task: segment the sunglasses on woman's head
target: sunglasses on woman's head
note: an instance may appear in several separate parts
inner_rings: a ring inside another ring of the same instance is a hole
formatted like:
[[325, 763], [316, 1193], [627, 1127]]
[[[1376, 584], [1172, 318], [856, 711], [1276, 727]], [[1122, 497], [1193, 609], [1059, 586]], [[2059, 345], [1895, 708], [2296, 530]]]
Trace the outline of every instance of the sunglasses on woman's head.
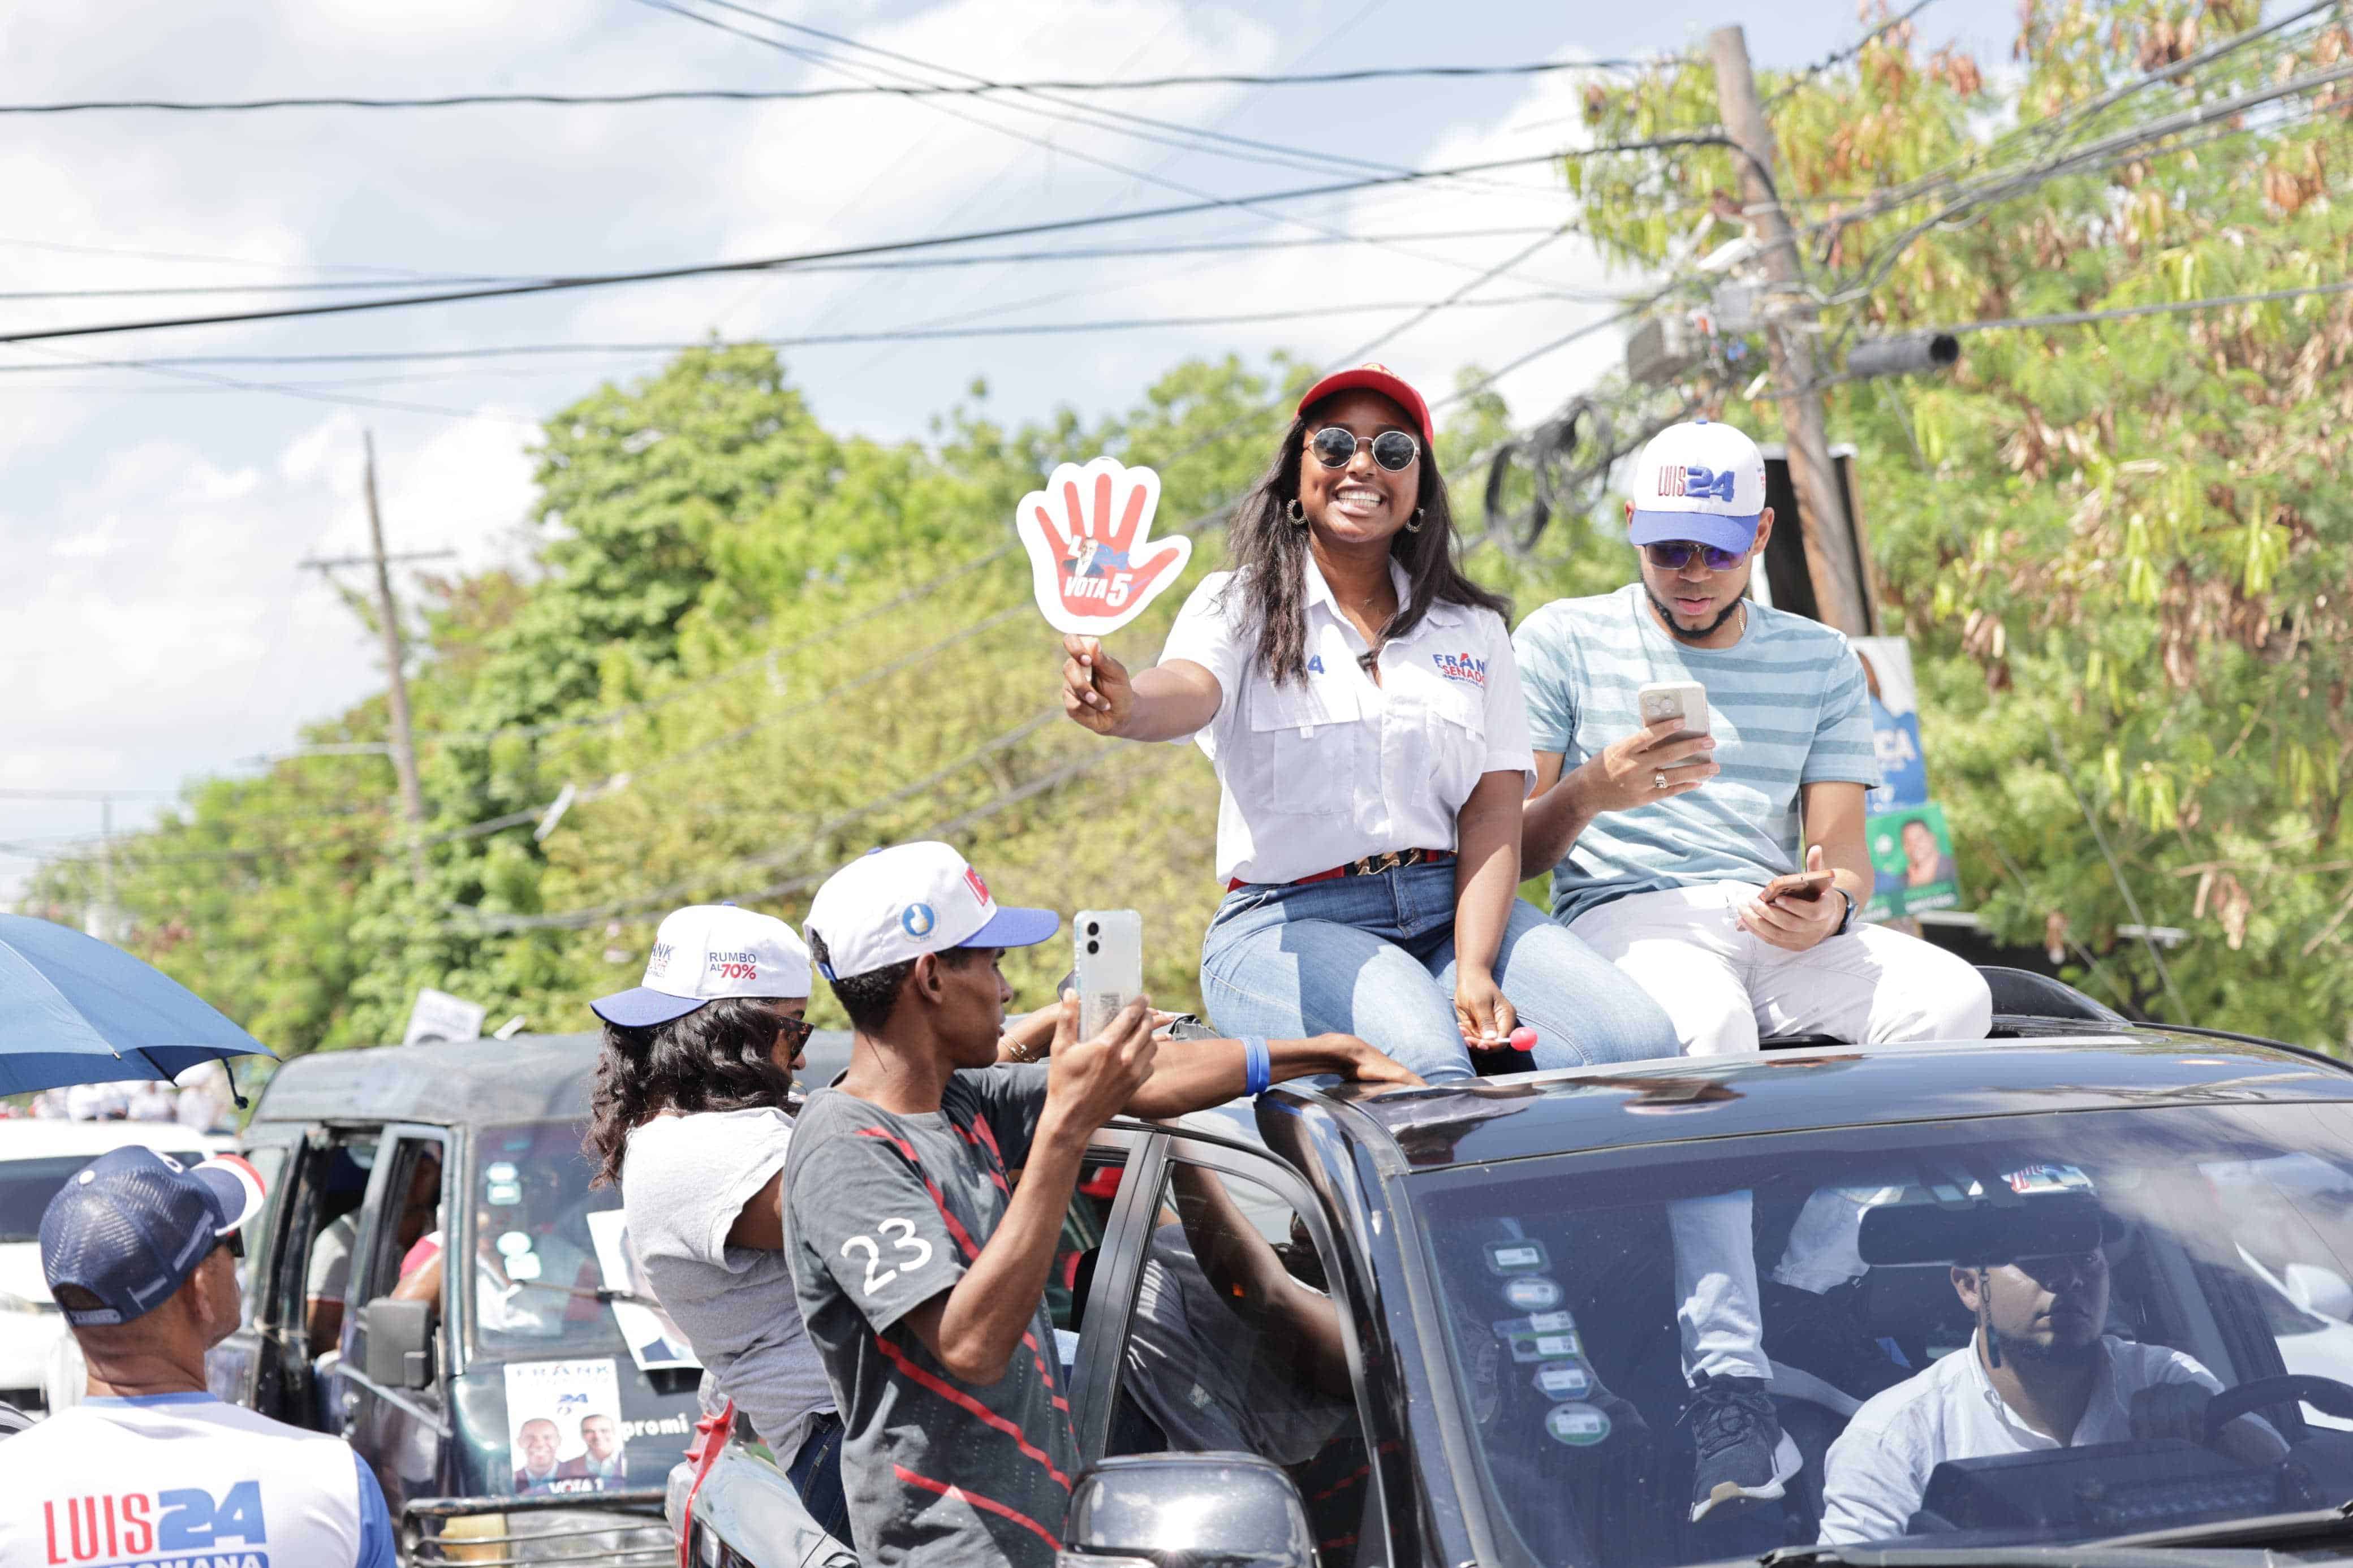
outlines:
[[[1313, 433], [1309, 447], [1323, 466], [1334, 469], [1345, 468], [1366, 440], [1344, 427], [1325, 426]], [[1419, 445], [1413, 436], [1399, 430], [1388, 430], [1368, 439], [1374, 459], [1383, 469], [1399, 473], [1410, 466], [1419, 454]]]
[[1663, 570], [1681, 571], [1696, 555], [1709, 571], [1724, 571], [1738, 563], [1746, 552], [1728, 551], [1690, 541], [1651, 542], [1641, 547], [1650, 563]]

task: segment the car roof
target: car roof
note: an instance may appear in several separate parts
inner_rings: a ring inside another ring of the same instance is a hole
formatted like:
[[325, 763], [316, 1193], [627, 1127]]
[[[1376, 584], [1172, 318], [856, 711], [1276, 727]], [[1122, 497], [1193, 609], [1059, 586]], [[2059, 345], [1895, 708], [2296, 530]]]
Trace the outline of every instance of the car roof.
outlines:
[[[314, 1052], [291, 1058], [278, 1067], [255, 1107], [251, 1123], [383, 1122], [398, 1121], [446, 1125], [586, 1119], [602, 1035], [581, 1033]], [[821, 1031], [809, 1042], [810, 1063], [847, 1058], [847, 1032]]]
[[234, 1140], [169, 1122], [147, 1122], [13, 1118], [0, 1122], [0, 1162], [72, 1155], [95, 1156], [124, 1145], [140, 1144], [170, 1152], [198, 1150], [207, 1152], [232, 1146]]
[[1424, 1170], [1480, 1162], [1730, 1136], [2059, 1110], [2167, 1105], [2353, 1100], [2353, 1069], [2320, 1056], [2263, 1042], [2183, 1030], [2131, 1026], [2090, 1035], [2078, 1026], [2011, 1038], [1894, 1047], [1847, 1047], [1619, 1064], [1384, 1092], [1349, 1084], [1301, 1098], [1336, 1099], [1361, 1114], [1334, 1117], [1339, 1130], [1392, 1169]]

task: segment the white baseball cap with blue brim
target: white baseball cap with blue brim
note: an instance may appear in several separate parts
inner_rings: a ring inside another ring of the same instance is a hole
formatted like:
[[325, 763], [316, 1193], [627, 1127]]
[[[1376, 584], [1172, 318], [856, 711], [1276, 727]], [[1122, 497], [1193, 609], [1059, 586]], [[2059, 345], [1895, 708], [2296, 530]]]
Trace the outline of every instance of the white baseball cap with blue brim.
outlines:
[[828, 962], [820, 966], [829, 980], [856, 977], [928, 953], [956, 948], [1017, 948], [1045, 942], [1060, 928], [1060, 917], [1050, 910], [998, 906], [980, 876], [959, 853], [945, 843], [924, 841], [875, 849], [837, 871], [818, 889], [804, 923], [826, 946]]
[[651, 1027], [672, 1021], [720, 998], [799, 999], [811, 994], [811, 964], [808, 948], [785, 921], [732, 905], [697, 905], [675, 910], [659, 927], [641, 985], [590, 1003], [592, 1012], [608, 1023], [626, 1027]]
[[1746, 435], [1730, 426], [1700, 419], [1667, 426], [1645, 445], [1632, 478], [1633, 510], [1628, 537], [1634, 545], [1689, 541], [1743, 554], [1753, 547], [1767, 500], [1763, 453]]

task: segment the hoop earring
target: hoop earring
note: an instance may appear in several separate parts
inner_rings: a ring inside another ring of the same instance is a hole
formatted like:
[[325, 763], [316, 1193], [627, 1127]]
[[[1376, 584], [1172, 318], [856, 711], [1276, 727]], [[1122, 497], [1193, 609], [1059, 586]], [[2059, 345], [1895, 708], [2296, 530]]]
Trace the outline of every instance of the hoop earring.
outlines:
[[1422, 531], [1426, 508], [1417, 506], [1411, 521], [1405, 524], [1405, 531], [1417, 533]]
[[1292, 523], [1303, 526], [1306, 521], [1302, 503], [1295, 496], [1288, 503], [1285, 509], [1285, 515]]

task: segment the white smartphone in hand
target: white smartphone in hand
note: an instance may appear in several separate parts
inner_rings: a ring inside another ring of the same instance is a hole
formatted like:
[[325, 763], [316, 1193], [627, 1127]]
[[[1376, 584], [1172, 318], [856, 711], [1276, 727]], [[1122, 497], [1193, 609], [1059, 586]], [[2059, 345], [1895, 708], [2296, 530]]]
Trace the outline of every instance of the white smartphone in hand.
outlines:
[[1710, 721], [1704, 687], [1698, 682], [1653, 682], [1640, 687], [1637, 693], [1638, 711], [1645, 726], [1669, 717], [1680, 719], [1679, 730], [1668, 739], [1677, 740], [1709, 734]]
[[1090, 1039], [1107, 1027], [1119, 1012], [1142, 993], [1140, 914], [1134, 910], [1080, 910], [1073, 920], [1076, 987], [1080, 997], [1079, 1037]]

